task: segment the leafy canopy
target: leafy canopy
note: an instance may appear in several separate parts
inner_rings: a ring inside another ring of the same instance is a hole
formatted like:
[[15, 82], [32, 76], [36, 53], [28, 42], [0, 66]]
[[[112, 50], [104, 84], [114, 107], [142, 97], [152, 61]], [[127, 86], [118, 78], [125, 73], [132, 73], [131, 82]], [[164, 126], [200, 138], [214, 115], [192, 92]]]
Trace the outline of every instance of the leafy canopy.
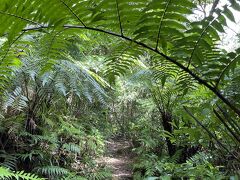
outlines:
[[[189, 76], [209, 89], [234, 111], [240, 116], [240, 110], [220, 92], [221, 86], [227, 75], [234, 70], [239, 60], [239, 49], [234, 52], [228, 53], [218, 47], [218, 45], [221, 39], [220, 34], [225, 32], [225, 26], [227, 26], [227, 20], [235, 22], [233, 13], [233, 9], [239, 11], [240, 5], [236, 0], [229, 0], [229, 3], [221, 7], [215, 6], [210, 15], [200, 20], [192, 20], [191, 16], [194, 15], [197, 4], [189, 0], [165, 0], [161, 1], [157, 0], [135, 0], [130, 2], [125, 0], [74, 0], [70, 1], [62, 0], [53, 0], [49, 1], [45, 0], [20, 0], [16, 1], [2, 0], [0, 7], [0, 11], [1, 15], [0, 20], [1, 24], [0, 35], [8, 39], [2, 46], [0, 54], [1, 58], [0, 70], [1, 74], [0, 78], [1, 80], [0, 87], [4, 88], [9, 77], [10, 73], [9, 67], [19, 64], [19, 59], [15, 57], [19, 55], [19, 49], [25, 49], [26, 46], [21, 37], [39, 32], [45, 35], [40, 43], [43, 51], [42, 55], [48, 61], [53, 62], [61, 57], [65, 57], [63, 53], [66, 48], [68, 38], [77, 34], [82, 30], [87, 30], [94, 31], [105, 34], [107, 38], [111, 35], [122, 39], [117, 50], [112, 52], [112, 56], [107, 61], [108, 68], [106, 74], [110, 80], [114, 80], [114, 76], [123, 74], [134, 66], [138, 62], [139, 52], [145, 52], [157, 55], [158, 61], [161, 62], [165, 60], [188, 75], [181, 76], [183, 81], [189, 81]], [[158, 78], [163, 78], [161, 74]]]

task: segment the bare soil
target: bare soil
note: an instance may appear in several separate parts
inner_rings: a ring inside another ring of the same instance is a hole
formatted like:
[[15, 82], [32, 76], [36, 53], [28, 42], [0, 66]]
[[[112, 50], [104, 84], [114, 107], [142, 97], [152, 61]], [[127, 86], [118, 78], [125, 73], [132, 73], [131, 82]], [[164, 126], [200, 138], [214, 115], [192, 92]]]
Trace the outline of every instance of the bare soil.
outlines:
[[133, 155], [131, 152], [132, 146], [130, 142], [124, 139], [116, 139], [112, 140], [106, 141], [107, 149], [106, 155], [98, 159], [97, 158], [97, 163], [105, 165], [111, 169], [112, 171], [112, 180], [129, 180], [133, 179], [132, 176], [132, 168], [131, 166], [133, 162]]

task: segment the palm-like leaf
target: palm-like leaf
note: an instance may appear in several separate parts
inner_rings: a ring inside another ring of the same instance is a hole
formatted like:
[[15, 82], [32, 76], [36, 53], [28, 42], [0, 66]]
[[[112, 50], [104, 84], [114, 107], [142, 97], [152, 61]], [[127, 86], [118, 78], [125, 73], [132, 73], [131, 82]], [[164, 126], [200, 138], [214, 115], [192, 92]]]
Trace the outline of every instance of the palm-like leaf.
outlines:
[[[240, 4], [235, 0], [231, 0], [229, 4], [219, 9], [215, 9], [214, 13], [200, 21], [191, 20], [190, 16], [194, 14], [194, 9], [197, 6], [189, 0], [166, 0], [162, 1], [152, 0], [145, 1], [141, 0], [134, 0], [133, 2], [114, 0], [99, 0], [87, 1], [83, 0], [79, 1], [75, 0], [70, 1], [60, 0], [52, 0], [50, 4], [47, 0], [40, 1], [24, 0], [10, 2], [5, 0], [0, 4], [0, 12], [1, 14], [0, 21], [5, 23], [0, 29], [0, 34], [5, 35], [8, 39], [7, 48], [3, 49], [3, 59], [5, 54], [9, 54], [8, 50], [11, 45], [15, 43], [19, 36], [23, 33], [30, 33], [36, 30], [41, 30], [48, 33], [53, 33], [52, 40], [46, 41], [47, 45], [52, 51], [62, 50], [67, 47], [62, 46], [61, 40], [67, 39], [67, 34], [59, 41], [54, 38], [62, 35], [61, 31], [70, 30], [77, 33], [79, 29], [83, 29], [95, 31], [118, 37], [133, 43], [145, 49], [159, 55], [186, 73], [193, 77], [198, 83], [202, 84], [212, 91], [240, 116], [240, 111], [217, 90], [218, 86], [230, 69], [236, 68], [238, 52], [232, 59], [217, 46], [220, 39], [219, 33], [224, 33], [227, 19], [234, 22], [233, 9], [240, 11]], [[114, 75], [124, 73], [126, 69], [134, 65], [132, 52], [128, 53], [121, 53], [110, 62], [113, 62], [115, 58], [120, 66], [114, 66], [110, 63], [109, 73]], [[60, 53], [54, 53], [57, 55], [52, 57], [51, 53], [47, 53], [47, 56], [51, 57], [50, 64], [54, 58], [59, 58]], [[8, 68], [4, 67], [2, 72], [8, 71]], [[65, 91], [60, 83], [59, 88]], [[4, 85], [4, 81], [0, 84]]]

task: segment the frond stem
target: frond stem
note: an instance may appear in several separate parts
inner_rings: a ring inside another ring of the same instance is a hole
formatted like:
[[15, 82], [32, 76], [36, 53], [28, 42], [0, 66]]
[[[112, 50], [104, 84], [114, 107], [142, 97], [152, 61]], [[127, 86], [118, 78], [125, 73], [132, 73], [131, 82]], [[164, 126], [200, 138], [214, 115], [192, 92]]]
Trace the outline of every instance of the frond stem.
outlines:
[[66, 6], [69, 11], [73, 14], [84, 27], [86, 27], [86, 26], [83, 22], [72, 9], [72, 8], [69, 7], [64, 1], [65, 0], [60, 0], [64, 5], [65, 6]]
[[216, 136], [206, 127], [191, 113], [187, 107], [183, 106], [184, 110], [196, 121], [198, 125], [199, 125], [207, 132], [209, 136], [215, 140], [219, 146], [220, 146], [224, 149], [230, 154], [234, 157], [239, 161], [235, 154], [234, 154], [228, 150], [228, 148], [220, 142]]
[[219, 84], [225, 73], [231, 65], [232, 64], [236, 61], [234, 60], [238, 60], [237, 59], [240, 55], [237, 56], [232, 60], [229, 62], [227, 66], [225, 66], [225, 67], [219, 76], [219, 78], [218, 78], [216, 83], [215, 88], [217, 88]]
[[3, 61], [6, 57], [12, 46], [16, 41], [18, 41], [25, 32], [26, 31], [21, 31], [23, 32], [19, 35], [10, 43], [8, 48], [6, 52], [1, 60], [0, 65], [1, 65]]
[[168, 8], [171, 2], [171, 0], [169, 0], [167, 4], [161, 17], [160, 23], [159, 26], [157, 40], [156, 44], [156, 48], [155, 48], [157, 51], [158, 47], [159, 41], [161, 29], [162, 27], [163, 20], [166, 14]]
[[240, 143], [240, 139], [238, 135], [236, 134], [235, 133], [231, 128], [220, 115], [214, 108], [213, 111], [214, 113], [217, 117], [222, 123], [230, 133], [235, 139], [235, 141], [236, 139], [238, 143]]
[[0, 14], [2, 14], [15, 17], [16, 18], [20, 19], [24, 21], [26, 21], [32, 24], [39, 25], [37, 26], [44, 27], [42, 25], [29, 19], [23, 17], [13, 14], [6, 12], [0, 10]]
[[215, 0], [213, 3], [213, 4], [210, 11], [209, 16], [212, 16], [214, 13], [218, 4], [219, 4], [219, 0]]
[[188, 63], [187, 67], [189, 68], [190, 65], [192, 61], [193, 57], [194, 54], [197, 48], [199, 43], [202, 39], [206, 32], [210, 26], [216, 19], [215, 17], [209, 24], [205, 27], [200, 36], [195, 44], [190, 57]]
[[117, 12], [119, 23], [120, 31], [121, 35], [123, 35], [123, 31], [121, 19], [120, 14], [119, 7], [118, 0], [116, 0], [116, 4]]

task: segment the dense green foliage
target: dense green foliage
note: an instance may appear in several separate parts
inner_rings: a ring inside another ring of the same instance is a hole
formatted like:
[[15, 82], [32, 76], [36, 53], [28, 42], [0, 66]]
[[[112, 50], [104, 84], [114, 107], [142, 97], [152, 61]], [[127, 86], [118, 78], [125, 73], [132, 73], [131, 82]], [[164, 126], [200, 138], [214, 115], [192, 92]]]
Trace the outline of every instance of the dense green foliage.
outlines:
[[105, 153], [105, 140], [118, 135], [127, 137], [133, 144], [133, 153], [137, 157], [133, 164], [134, 179], [148, 178], [153, 179], [192, 179], [235, 179], [240, 173], [240, 156], [239, 152], [240, 136], [240, 109], [239, 105], [240, 65], [240, 46], [236, 42], [236, 48], [229, 52], [221, 44], [230, 23], [237, 23], [234, 14], [240, 13], [240, 3], [235, 0], [229, 0], [224, 3], [219, 1], [163, 0], [50, 0], [0, 0], [0, 86], [1, 92], [0, 105], [0, 178], [46, 179], [111, 179], [111, 173], [108, 168], [97, 164], [96, 159]]

